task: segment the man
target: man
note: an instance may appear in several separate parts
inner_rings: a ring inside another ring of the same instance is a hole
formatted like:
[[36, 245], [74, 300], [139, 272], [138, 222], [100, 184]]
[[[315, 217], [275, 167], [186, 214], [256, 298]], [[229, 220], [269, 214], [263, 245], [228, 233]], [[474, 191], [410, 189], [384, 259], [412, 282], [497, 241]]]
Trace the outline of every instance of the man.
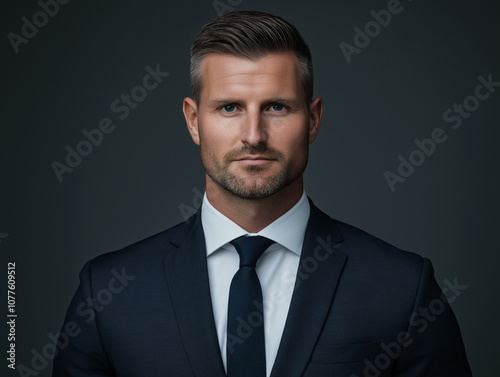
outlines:
[[206, 193], [200, 210], [188, 221], [117, 252], [105, 254], [87, 263], [80, 274], [81, 283], [69, 308], [58, 346], [59, 352], [54, 363], [54, 376], [274, 376], [414, 376], [471, 376], [457, 321], [434, 279], [431, 263], [425, 258], [398, 249], [362, 231], [324, 215], [305, 195], [302, 176], [308, 161], [308, 147], [318, 135], [323, 109], [321, 97], [313, 98], [313, 77], [310, 50], [294, 27], [281, 18], [260, 12], [235, 12], [219, 17], [204, 27], [195, 40], [191, 52], [191, 77], [194, 97], [184, 99], [183, 109], [189, 132], [200, 149], [206, 176]]

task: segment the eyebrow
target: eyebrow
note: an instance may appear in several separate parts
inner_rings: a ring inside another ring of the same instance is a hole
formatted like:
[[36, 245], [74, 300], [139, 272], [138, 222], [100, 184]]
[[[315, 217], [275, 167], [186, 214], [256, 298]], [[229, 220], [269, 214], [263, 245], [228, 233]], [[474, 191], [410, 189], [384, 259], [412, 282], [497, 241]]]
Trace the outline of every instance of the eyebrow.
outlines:
[[[274, 98], [270, 98], [264, 101], [265, 105], [272, 103], [283, 103], [291, 105], [296, 105], [300, 103], [301, 102], [297, 99], [282, 97], [276, 97]], [[235, 98], [219, 98], [221, 99], [216, 99], [209, 101], [209, 105], [212, 106], [218, 106], [226, 104], [239, 103], [242, 101]]]

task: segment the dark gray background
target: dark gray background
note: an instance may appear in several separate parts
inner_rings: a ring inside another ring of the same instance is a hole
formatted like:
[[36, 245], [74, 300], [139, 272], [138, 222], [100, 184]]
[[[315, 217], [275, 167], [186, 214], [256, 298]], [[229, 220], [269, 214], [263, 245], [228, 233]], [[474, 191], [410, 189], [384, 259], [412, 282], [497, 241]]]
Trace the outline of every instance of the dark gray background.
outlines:
[[[17, 363], [31, 367], [32, 350], [40, 351], [50, 341], [47, 334], [58, 332], [84, 262], [96, 255], [122, 247], [182, 221], [183, 212], [199, 200], [193, 191], [205, 189], [198, 149], [190, 140], [181, 111], [182, 98], [190, 94], [188, 49], [199, 28], [218, 14], [210, 0], [181, 2], [151, 1], [72, 1], [60, 7], [59, 11], [16, 55], [6, 36], [10, 31], [20, 35], [23, 15], [31, 20], [40, 7], [34, 0], [2, 6], [2, 120], [0, 134], [1, 181], [0, 214], [0, 249], [5, 277], [7, 261], [17, 262]], [[469, 286], [452, 305], [460, 323], [474, 376], [492, 376], [497, 370], [500, 333], [498, 323], [498, 232], [499, 226], [498, 127], [499, 89], [494, 92], [455, 132], [442, 118], [444, 110], [474, 94], [479, 75], [500, 81], [498, 2], [401, 0], [404, 9], [348, 64], [339, 47], [340, 42], [353, 43], [355, 26], [362, 28], [372, 19], [370, 12], [387, 8], [387, 1], [242, 1], [234, 9], [254, 9], [279, 14], [296, 25], [310, 45], [315, 65], [316, 93], [324, 98], [325, 110], [321, 133], [312, 147], [305, 188], [316, 204], [331, 216], [357, 226], [401, 248], [419, 253], [433, 260], [437, 280], [442, 286], [445, 279]], [[399, 154], [406, 157], [416, 148], [413, 140], [428, 138], [435, 127], [443, 127], [449, 138], [392, 193], [383, 176], [385, 170], [396, 172]], [[60, 184], [50, 164], [54, 161], [64, 162], [66, 145], [74, 146], [84, 138], [81, 131], [96, 128], [103, 117], [111, 118], [116, 127]], [[147, 65], [171, 73], [124, 121], [110, 110], [111, 102], [141, 83]], [[45, 367], [38, 376], [50, 376], [50, 366]], [[0, 368], [14, 376], [4, 361]]]

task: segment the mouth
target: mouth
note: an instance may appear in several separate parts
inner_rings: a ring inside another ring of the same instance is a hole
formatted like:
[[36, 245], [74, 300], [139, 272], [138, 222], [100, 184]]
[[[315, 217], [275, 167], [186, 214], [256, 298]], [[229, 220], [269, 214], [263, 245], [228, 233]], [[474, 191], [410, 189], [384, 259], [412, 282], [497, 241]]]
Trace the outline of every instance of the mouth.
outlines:
[[253, 166], [264, 165], [276, 160], [274, 159], [260, 155], [249, 155], [236, 159], [235, 161], [243, 165], [249, 165]]

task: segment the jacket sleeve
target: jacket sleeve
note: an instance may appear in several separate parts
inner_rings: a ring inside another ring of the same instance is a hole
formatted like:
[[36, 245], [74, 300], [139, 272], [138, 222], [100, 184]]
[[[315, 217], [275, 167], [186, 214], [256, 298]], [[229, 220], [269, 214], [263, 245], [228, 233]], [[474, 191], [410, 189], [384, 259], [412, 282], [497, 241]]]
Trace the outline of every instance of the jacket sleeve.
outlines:
[[85, 377], [90, 376], [109, 377], [115, 375], [101, 342], [96, 317], [95, 302], [94, 298], [96, 293], [92, 291], [91, 275], [91, 262], [87, 262], [80, 273], [80, 284], [71, 302], [62, 328], [57, 343], [57, 353], [54, 359], [52, 377]]
[[461, 292], [467, 287], [459, 284], [456, 278], [452, 281], [445, 281], [447, 286], [441, 290], [434, 278], [434, 273], [432, 265], [428, 259], [424, 259], [419, 285], [412, 314], [409, 319], [409, 324], [401, 354], [394, 366], [394, 375], [398, 377], [468, 377], [472, 376], [457, 320], [449, 304], [459, 297]]

